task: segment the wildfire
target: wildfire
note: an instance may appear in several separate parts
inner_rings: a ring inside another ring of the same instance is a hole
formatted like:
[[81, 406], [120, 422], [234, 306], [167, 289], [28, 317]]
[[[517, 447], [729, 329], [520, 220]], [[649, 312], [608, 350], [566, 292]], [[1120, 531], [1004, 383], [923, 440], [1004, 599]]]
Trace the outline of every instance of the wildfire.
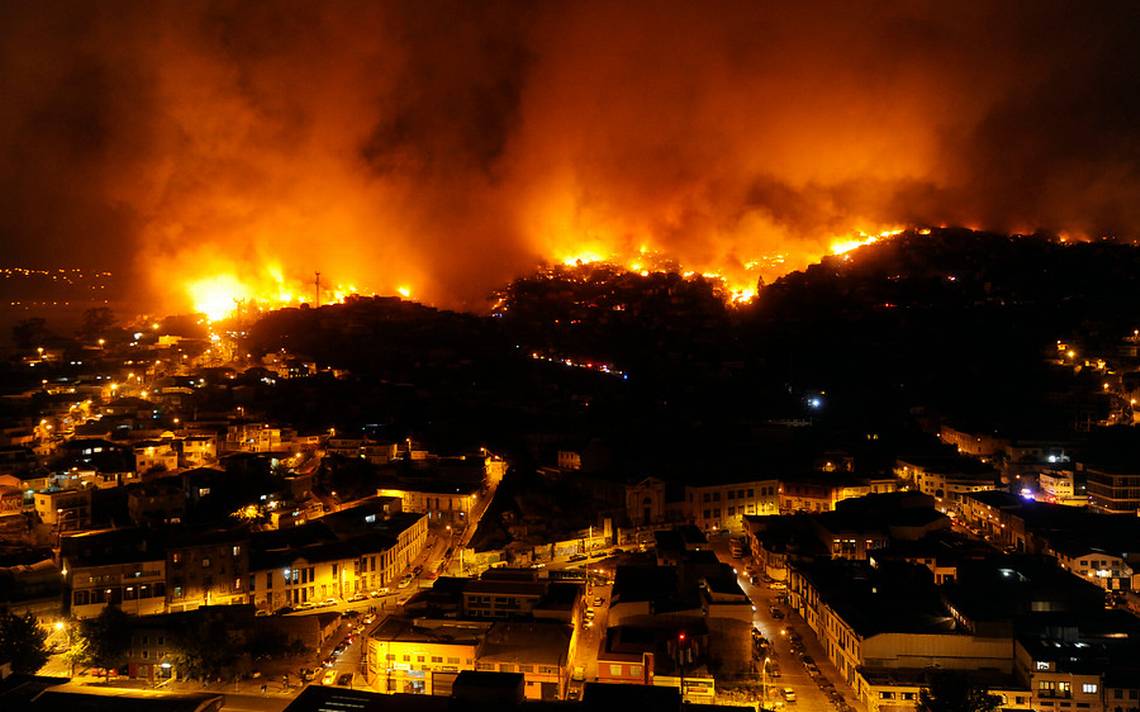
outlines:
[[[718, 283], [717, 289], [727, 303], [736, 306], [748, 304], [757, 298], [759, 281], [773, 279], [822, 256], [818, 252], [757, 254], [744, 259], [736, 256], [714, 257], [704, 264], [682, 265], [674, 255], [658, 250], [643, 242], [628, 250], [615, 250], [600, 243], [596, 236], [590, 236], [586, 246], [556, 251], [554, 263], [572, 269], [604, 265], [645, 276], [669, 272], [680, 274], [685, 279], [705, 279]], [[355, 284], [335, 284], [290, 278], [279, 264], [268, 264], [255, 269], [223, 268], [216, 273], [191, 279], [184, 286], [185, 299], [193, 309], [211, 322], [225, 320], [240, 314], [294, 306], [318, 300], [320, 304], [339, 303], [360, 292]], [[856, 249], [901, 234], [906, 228], [891, 228], [873, 232], [855, 231], [832, 239], [828, 248], [831, 255], [844, 255]], [[412, 285], [398, 281], [387, 288], [386, 293], [410, 299], [415, 291]], [[930, 229], [920, 229], [917, 234], [930, 234]]]
[[861, 231], [856, 231], [853, 236], [848, 236], [837, 238], [831, 242], [830, 247], [832, 255], [842, 255], [852, 251], [860, 247], [878, 242], [879, 240], [895, 236], [904, 232], [905, 228], [898, 228], [894, 229], [886, 230], [873, 234], [868, 234]]
[[[304, 284], [300, 281], [289, 279], [279, 265], [270, 264], [254, 275], [240, 277], [232, 271], [189, 280], [184, 287], [187, 299], [194, 312], [202, 315], [210, 322], [226, 320], [244, 312], [256, 312], [293, 306], [316, 299], [318, 290], [320, 304], [341, 303], [360, 292], [354, 284], [326, 286], [322, 281]], [[394, 292], [405, 298], [411, 297], [412, 288], [406, 284], [393, 287]]]

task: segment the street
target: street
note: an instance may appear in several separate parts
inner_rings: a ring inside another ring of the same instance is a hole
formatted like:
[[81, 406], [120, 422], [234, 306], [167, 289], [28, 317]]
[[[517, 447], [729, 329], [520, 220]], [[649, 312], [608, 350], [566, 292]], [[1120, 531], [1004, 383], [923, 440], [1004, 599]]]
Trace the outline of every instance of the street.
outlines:
[[[836, 708], [817, 682], [809, 673], [801, 657], [793, 649], [792, 636], [799, 635], [804, 654], [813, 659], [823, 679], [830, 683], [846, 702], [858, 711], [866, 708], [855, 699], [849, 686], [841, 679], [807, 624], [793, 611], [777, 602], [781, 591], [774, 591], [766, 585], [752, 585], [745, 567], [751, 562], [750, 558], [732, 559], [727, 537], [713, 537], [710, 542], [719, 559], [738, 570], [738, 582], [755, 607], [754, 625], [769, 642], [769, 669], [778, 670], [778, 675], [761, 676], [766, 683], [767, 704], [783, 704], [809, 712], [835, 712]], [[781, 691], [786, 688], [793, 690], [795, 702], [787, 703]], [[784, 619], [776, 619], [770, 611], [774, 605], [783, 613]]]

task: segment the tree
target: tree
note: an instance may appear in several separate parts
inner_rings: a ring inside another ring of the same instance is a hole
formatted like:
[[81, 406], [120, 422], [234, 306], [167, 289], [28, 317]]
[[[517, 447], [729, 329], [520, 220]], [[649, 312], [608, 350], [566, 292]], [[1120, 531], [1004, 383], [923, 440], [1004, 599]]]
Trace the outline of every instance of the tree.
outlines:
[[95, 338], [107, 332], [115, 323], [115, 317], [113, 311], [107, 307], [98, 307], [85, 310], [83, 314], [83, 319], [80, 334], [85, 337], [90, 338]]
[[917, 712], [994, 712], [1000, 707], [1000, 698], [989, 694], [985, 689], [973, 684], [967, 676], [961, 673], [946, 671], [938, 671], [928, 676], [927, 686], [920, 691], [920, 696]]
[[237, 634], [229, 629], [223, 617], [209, 617], [204, 621], [199, 619], [176, 633], [174, 637], [175, 647], [179, 650], [178, 661], [179, 672], [188, 677], [206, 680], [221, 677], [230, 671], [238, 660], [242, 646]]
[[41, 344], [44, 338], [49, 335], [46, 325], [46, 320], [38, 316], [20, 321], [12, 327], [12, 338], [17, 347], [26, 350], [33, 348]]
[[7, 607], [0, 609], [0, 659], [10, 660], [13, 672], [33, 674], [41, 668], [48, 659], [48, 654], [46, 645], [47, 633], [39, 624], [38, 619], [28, 611], [21, 615], [11, 612]]
[[80, 662], [87, 665], [104, 668], [106, 678], [109, 682], [111, 670], [119, 667], [127, 661], [131, 642], [131, 618], [116, 606], [109, 605], [95, 618], [82, 621], [80, 632], [82, 640], [82, 650]]

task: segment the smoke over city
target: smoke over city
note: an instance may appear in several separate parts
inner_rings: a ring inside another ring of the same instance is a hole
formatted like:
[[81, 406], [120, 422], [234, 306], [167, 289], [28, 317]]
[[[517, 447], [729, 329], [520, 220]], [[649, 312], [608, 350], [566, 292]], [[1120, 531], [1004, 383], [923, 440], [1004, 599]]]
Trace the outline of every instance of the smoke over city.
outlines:
[[491, 289], [543, 261], [572, 260], [583, 254], [621, 260], [652, 251], [689, 270], [742, 274], [750, 263], [780, 254], [784, 270], [824, 253], [836, 236], [916, 225], [956, 224], [996, 230], [1135, 237], [1140, 230], [1140, 10], [1135, 3], [929, 3], [456, 2], [7, 3], [0, 12], [0, 239], [12, 264], [101, 266], [129, 275], [138, 295], [169, 311], [191, 307], [184, 283], [221, 275], [295, 299], [319, 270], [330, 289], [398, 293], [448, 307], [483, 309]]

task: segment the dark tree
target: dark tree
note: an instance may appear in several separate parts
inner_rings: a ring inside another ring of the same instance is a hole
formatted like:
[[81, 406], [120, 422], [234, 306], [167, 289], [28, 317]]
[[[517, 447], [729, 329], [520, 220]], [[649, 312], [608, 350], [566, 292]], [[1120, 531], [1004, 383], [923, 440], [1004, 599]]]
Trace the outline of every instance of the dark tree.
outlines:
[[920, 699], [917, 708], [918, 712], [994, 712], [1000, 707], [1000, 699], [988, 693], [985, 689], [973, 684], [966, 675], [954, 672], [943, 671], [930, 674], [926, 687], [920, 691]]
[[21, 615], [9, 611], [6, 607], [0, 610], [0, 659], [11, 660], [13, 672], [33, 674], [47, 661], [48, 655], [46, 646], [47, 632], [41, 628], [36, 617], [28, 611]]
[[106, 679], [109, 680], [111, 670], [119, 667], [127, 661], [131, 643], [131, 618], [116, 606], [108, 606], [95, 618], [82, 621], [80, 632], [83, 644], [80, 660], [83, 664], [104, 668]]
[[226, 676], [231, 672], [241, 655], [242, 644], [237, 635], [229, 629], [224, 619], [214, 618], [188, 626], [174, 635], [175, 646], [179, 651], [179, 671], [188, 677], [206, 680]]
[[12, 338], [17, 347], [27, 350], [35, 347], [40, 344], [45, 337], [49, 335], [46, 325], [46, 320], [40, 317], [34, 317], [20, 321], [12, 327]]
[[95, 338], [107, 332], [115, 323], [115, 317], [113, 311], [107, 307], [97, 307], [85, 310], [82, 323], [81, 331], [81, 335], [87, 338]]

